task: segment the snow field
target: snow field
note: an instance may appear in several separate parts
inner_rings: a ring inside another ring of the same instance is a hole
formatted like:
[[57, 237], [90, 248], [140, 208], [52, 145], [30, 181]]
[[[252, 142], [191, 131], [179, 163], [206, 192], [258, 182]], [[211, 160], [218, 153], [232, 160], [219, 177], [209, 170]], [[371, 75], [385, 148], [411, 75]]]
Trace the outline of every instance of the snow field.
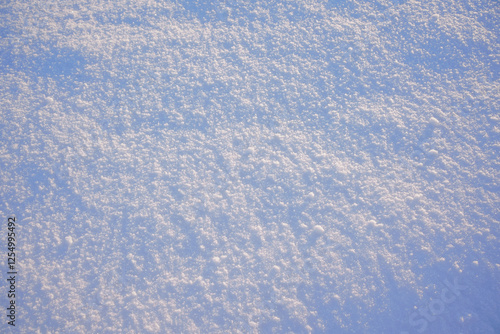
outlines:
[[[500, 327], [497, 313], [499, 292], [498, 223], [498, 6], [490, 1], [442, 1], [344, 1], [214, 2], [92, 1], [76, 4], [51, 1], [5, 4], [1, 13], [1, 115], [0, 176], [2, 180], [0, 218], [14, 213], [21, 222], [19, 228], [20, 285], [19, 332], [186, 333], [415, 333], [422, 328], [428, 333], [496, 333]], [[453, 303], [439, 303], [446, 280], [467, 286]], [[425, 316], [419, 312], [427, 307], [440, 314]]]

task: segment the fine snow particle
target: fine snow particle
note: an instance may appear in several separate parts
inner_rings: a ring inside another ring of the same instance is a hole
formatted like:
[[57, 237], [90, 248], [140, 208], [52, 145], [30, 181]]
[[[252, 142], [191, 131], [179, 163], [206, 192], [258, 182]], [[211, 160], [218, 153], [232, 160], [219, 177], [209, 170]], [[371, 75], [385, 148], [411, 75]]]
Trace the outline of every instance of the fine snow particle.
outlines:
[[428, 151], [428, 154], [429, 156], [434, 158], [438, 156], [439, 154], [437, 150], [433, 149], [432, 149]]
[[325, 231], [323, 227], [319, 225], [315, 225], [317, 226], [314, 226], [313, 231], [316, 234], [323, 234], [324, 232]]
[[430, 124], [434, 125], [432, 126], [437, 126], [441, 123], [434, 117], [431, 117], [429, 121], [430, 121]]

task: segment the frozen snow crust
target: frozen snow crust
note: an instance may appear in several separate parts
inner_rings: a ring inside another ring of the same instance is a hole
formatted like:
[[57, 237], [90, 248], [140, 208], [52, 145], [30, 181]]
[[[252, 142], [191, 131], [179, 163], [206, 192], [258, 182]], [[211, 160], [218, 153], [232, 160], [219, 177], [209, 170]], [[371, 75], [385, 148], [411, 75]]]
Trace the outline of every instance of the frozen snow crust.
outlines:
[[[17, 320], [13, 329], [2, 312], [1, 333], [500, 333], [499, 184], [499, 54], [500, 6], [497, 1], [464, 0], [280, 1], [41, 1], [4, 1], [0, 11], [0, 116], [0, 209], [2, 254], [6, 252], [6, 218], [17, 216], [18, 247]], [[7, 307], [6, 264], [2, 269], [0, 304]]]

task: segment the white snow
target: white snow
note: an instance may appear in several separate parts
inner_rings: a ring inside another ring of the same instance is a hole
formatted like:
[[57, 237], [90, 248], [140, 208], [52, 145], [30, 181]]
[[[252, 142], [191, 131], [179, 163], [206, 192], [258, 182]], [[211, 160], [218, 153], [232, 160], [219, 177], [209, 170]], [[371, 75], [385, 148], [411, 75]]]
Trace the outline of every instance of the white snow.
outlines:
[[319, 225], [315, 225], [317, 226], [314, 226], [313, 231], [317, 234], [323, 234], [325, 231], [323, 227]]
[[499, 187], [498, 143], [500, 138], [499, 5], [494, 1], [431, 0], [427, 1], [386, 0], [188, 1], [93, 1], [71, 3], [58, 0], [5, 2], [0, 13], [0, 183], [0, 218], [3, 222], [3, 282], [0, 286], [0, 305], [7, 306], [7, 218], [15, 214], [18, 288], [16, 328], [9, 326], [4, 312], [0, 333], [495, 333], [500, 331]]
[[65, 238], [66, 242], [69, 246], [73, 244], [73, 238], [70, 236], [66, 236]]
[[430, 124], [432, 124], [433, 126], [437, 126], [441, 123], [434, 117], [431, 117], [430, 120]]

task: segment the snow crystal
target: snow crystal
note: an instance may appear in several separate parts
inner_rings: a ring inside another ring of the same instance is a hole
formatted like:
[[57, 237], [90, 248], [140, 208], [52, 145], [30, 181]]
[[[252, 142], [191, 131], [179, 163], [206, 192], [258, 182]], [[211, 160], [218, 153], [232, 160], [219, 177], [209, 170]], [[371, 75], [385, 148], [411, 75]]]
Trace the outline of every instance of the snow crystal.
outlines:
[[72, 245], [73, 243], [73, 238], [70, 236], [66, 236], [65, 238], [66, 242], [68, 245]]
[[322, 234], [326, 231], [325, 230], [322, 226], [318, 225], [315, 225], [313, 229], [313, 232], [317, 234]]
[[433, 149], [432, 149], [428, 151], [428, 154], [429, 156], [434, 158], [438, 156], [439, 154], [437, 150]]
[[431, 125], [432, 124], [433, 126], [437, 126], [441, 123], [434, 117], [431, 117], [429, 121]]

